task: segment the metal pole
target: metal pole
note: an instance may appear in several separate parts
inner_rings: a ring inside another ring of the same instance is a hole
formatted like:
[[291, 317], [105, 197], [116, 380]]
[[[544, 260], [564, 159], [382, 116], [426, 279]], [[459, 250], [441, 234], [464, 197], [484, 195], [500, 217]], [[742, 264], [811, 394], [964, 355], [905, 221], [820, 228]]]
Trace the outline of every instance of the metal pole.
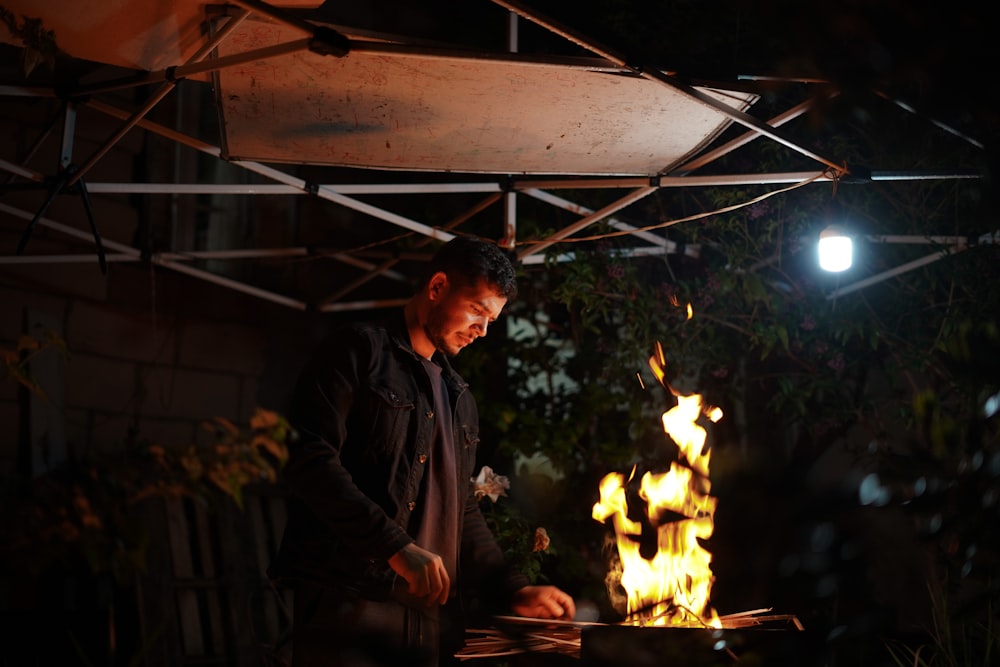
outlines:
[[[453, 235], [354, 199], [345, 197], [329, 186], [320, 185], [315, 187], [314, 194], [322, 198], [436, 239], [444, 241], [450, 240]], [[313, 193], [312, 185], [304, 180], [258, 163], [246, 161], [234, 161], [230, 163], [307, 193]], [[149, 121], [141, 120], [137, 124], [145, 129], [175, 140], [216, 157], [222, 156], [220, 148], [192, 138]], [[89, 105], [111, 115], [118, 115], [124, 113], [106, 104], [90, 100]]]
[[305, 311], [307, 307], [306, 303], [300, 300], [294, 299], [227, 278], [213, 273], [171, 261], [158, 261], [154, 258], [153, 263], [175, 271], [182, 273], [238, 291], [299, 310]]
[[[401, 227], [444, 241], [449, 240], [454, 236], [435, 228], [385, 210], [358, 200], [346, 197], [325, 186], [317, 186], [315, 190], [316, 196], [386, 221]], [[236, 161], [232, 163], [275, 180], [299, 187], [303, 190], [308, 190], [310, 185], [305, 181], [281, 171], [255, 162]]]
[[317, 26], [310, 22], [286, 10], [270, 5], [259, 0], [232, 0], [234, 4], [241, 6], [258, 14], [272, 18], [280, 22], [297, 29], [307, 34], [311, 35], [316, 31]]
[[[189, 136], [182, 133], [146, 119], [141, 119], [137, 122], [137, 126], [214, 157], [221, 158], [221, 151], [219, 147]], [[89, 106], [107, 115], [121, 119], [129, 119], [129, 113], [97, 100], [89, 100], [84, 102]]]
[[[59, 231], [67, 235], [75, 237], [89, 242], [93, 242], [94, 238], [92, 233], [86, 233], [75, 228], [54, 221], [44, 217], [38, 217], [37, 224]], [[0, 202], [0, 211], [29, 221], [33, 219], [34, 214], [28, 212], [8, 205]], [[121, 253], [140, 255], [138, 250], [130, 246], [112, 241], [104, 240], [103, 243], [109, 248]]]
[[75, 103], [70, 102], [65, 105], [63, 128], [60, 149], [60, 168], [64, 170], [69, 168], [72, 163], [72, 149], [75, 132], [76, 110]]
[[35, 182], [42, 183], [45, 179], [43, 175], [16, 164], [0, 158], [0, 168], [13, 174]]
[[[674, 175], [690, 172], [714, 161], [755, 140], [761, 136], [758, 132], [748, 132], [712, 150], [701, 154], [690, 161], [669, 172]], [[813, 105], [813, 100], [807, 100], [775, 117], [767, 123], [772, 127], [779, 127], [807, 112]]]
[[932, 236], [910, 235], [868, 235], [864, 237], [868, 242], [877, 243], [912, 244], [931, 244], [955, 246], [956, 245], [968, 245], [970, 241], [969, 237], [965, 236]]
[[593, 189], [608, 188], [612, 189], [635, 188], [645, 186], [658, 188], [665, 187], [703, 187], [741, 185], [767, 185], [793, 183], [808, 181], [831, 181], [836, 180], [826, 171], [821, 172], [787, 172], [767, 174], [742, 174], [699, 176], [673, 176], [573, 179], [528, 179], [514, 181], [514, 188], [518, 190], [537, 189], [553, 190], [560, 189]]
[[[984, 149], [985, 145], [981, 142], [968, 136], [952, 126], [934, 118], [926, 117], [929, 122], [939, 128], [953, 135], [979, 149]], [[915, 115], [923, 117], [924, 115], [912, 106], [881, 91], [875, 90], [875, 94], [879, 96], [906, 111]]]
[[[211, 194], [234, 195], [296, 195], [309, 194], [292, 185], [276, 184], [182, 183], [87, 183], [91, 192], [106, 194]], [[322, 186], [343, 195], [388, 194], [438, 194], [461, 193], [499, 193], [501, 189], [497, 183], [478, 183], [432, 184], [358, 184], [323, 184]], [[4, 167], [0, 160], [0, 168]]]
[[319, 308], [319, 311], [324, 313], [337, 312], [349, 312], [353, 311], [404, 306], [409, 299], [392, 299], [390, 300], [380, 300], [362, 301], [346, 303], [333, 303], [324, 305]]
[[141, 76], [94, 84], [74, 90], [74, 96], [90, 95], [166, 81], [173, 83], [177, 80], [196, 74], [211, 72], [246, 63], [306, 50], [309, 44], [309, 39], [300, 39], [279, 44], [212, 59], [208, 61], [177, 66], [147, 73]]
[[609, 216], [613, 213], [624, 208], [656, 191], [654, 187], [647, 187], [635, 191], [617, 200], [601, 209], [552, 235], [547, 239], [531, 246], [518, 254], [518, 258], [522, 260], [528, 256], [537, 253], [580, 230], [592, 224]]
[[[66, 255], [62, 254], [52, 254], [48, 255], [28, 255], [0, 256], [0, 265], [50, 264], [91, 263], [94, 258], [92, 254], [83, 255], [79, 254]], [[134, 262], [141, 261], [141, 257], [128, 254], [114, 254], [104, 256], [107, 262]]]
[[[306, 50], [308, 46], [308, 40], [302, 39], [220, 57], [214, 58], [209, 61], [179, 66], [173, 69], [171, 77], [179, 79], [194, 74], [198, 74], [227, 68], [233, 66]], [[166, 69], [161, 76], [165, 78], [171, 71]]]
[[854, 292], [869, 286], [929, 264], [967, 249], [967, 246], [955, 246], [912, 261], [835, 290], [826, 296], [826, 300], [832, 300], [844, 295]]
[[[646, 257], [662, 257], [667, 251], [662, 247], [639, 247], [635, 248], [624, 248], [612, 250], [611, 254], [618, 256], [627, 258]], [[569, 262], [577, 260], [574, 252], [571, 251], [548, 258], [539, 254], [526, 257], [521, 262], [526, 265], [534, 265], [543, 264], [548, 261], [563, 262]], [[697, 252], [692, 256], [698, 257]]]
[[518, 20], [517, 14], [513, 12], [509, 12], [507, 18], [507, 50], [511, 53], [517, 53], [519, 49]]
[[[34, 156], [57, 125], [62, 114], [58, 113], [53, 115], [52, 119], [46, 128], [36, 139], [32, 146], [20, 160], [21, 165], [26, 165]], [[31, 180], [44, 180], [44, 177], [39, 173], [37, 178], [31, 177]], [[16, 177], [13, 173], [6, 182], [12, 183]]]
[[[163, 84], [138, 111], [132, 114], [122, 127], [100, 148], [87, 161], [68, 181], [66, 187], [71, 187], [83, 177], [118, 141], [162, 100], [176, 85], [176, 81], [170, 81]], [[216, 35], [205, 44], [189, 59], [188, 63], [198, 62], [204, 58], [222, 41], [227, 37], [229, 33], [247, 17], [248, 13], [231, 18]]]
[[[617, 229], [624, 231], [633, 231], [634, 236], [657, 246], [656, 250], [662, 254], [677, 252], [677, 244], [670, 240], [652, 233], [640, 230], [629, 224], [619, 221], [612, 217], [607, 220], [608, 224]], [[533, 189], [524, 191], [523, 193], [534, 198], [579, 215], [588, 215], [594, 211], [589, 208], [540, 190]], [[685, 245], [684, 250], [685, 254], [696, 258], [699, 253], [695, 246]]]
[[503, 209], [504, 219], [504, 226], [503, 235], [499, 243], [501, 247], [507, 250], [512, 250], [516, 247], [517, 233], [517, 207], [516, 192], [510, 191], [503, 194], [504, 205]]

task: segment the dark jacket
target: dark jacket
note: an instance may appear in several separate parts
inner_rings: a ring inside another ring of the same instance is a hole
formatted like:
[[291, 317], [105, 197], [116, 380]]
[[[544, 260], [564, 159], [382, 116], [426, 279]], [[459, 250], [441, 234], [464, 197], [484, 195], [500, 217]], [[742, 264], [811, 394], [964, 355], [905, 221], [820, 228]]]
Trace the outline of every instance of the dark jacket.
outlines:
[[[272, 576], [293, 583], [300, 579], [346, 588], [368, 599], [388, 599], [396, 577], [386, 560], [412, 540], [407, 524], [417, 505], [435, 419], [432, 390], [420, 360], [412, 348], [401, 311], [386, 325], [353, 325], [339, 330], [326, 340], [300, 377], [289, 418], [298, 433], [283, 473], [287, 488], [288, 518], [279, 553], [271, 569]], [[477, 404], [467, 385], [441, 354], [437, 353], [451, 400], [460, 497], [465, 499], [460, 526], [460, 586], [475, 586], [495, 603], [529, 582], [522, 577], [506, 574], [502, 555], [480, 511], [472, 485], [479, 433]]]

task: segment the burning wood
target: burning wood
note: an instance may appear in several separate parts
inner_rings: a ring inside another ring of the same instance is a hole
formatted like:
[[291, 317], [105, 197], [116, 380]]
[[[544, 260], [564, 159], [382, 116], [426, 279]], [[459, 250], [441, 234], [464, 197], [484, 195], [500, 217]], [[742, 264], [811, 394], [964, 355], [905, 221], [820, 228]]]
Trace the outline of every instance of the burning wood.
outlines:
[[581, 631], [583, 627], [601, 624], [566, 621], [557, 621], [505, 616], [495, 618], [497, 627], [484, 629], [469, 629], [464, 647], [455, 656], [460, 659], [499, 657], [529, 652], [542, 652], [564, 654], [579, 658], [581, 643]]

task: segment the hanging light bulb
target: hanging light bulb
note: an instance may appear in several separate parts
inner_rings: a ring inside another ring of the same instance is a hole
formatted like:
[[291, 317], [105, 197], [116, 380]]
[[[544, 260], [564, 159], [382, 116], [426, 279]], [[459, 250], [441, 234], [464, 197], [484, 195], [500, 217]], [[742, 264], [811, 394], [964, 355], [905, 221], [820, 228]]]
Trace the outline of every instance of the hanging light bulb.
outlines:
[[836, 225], [830, 225], [820, 233], [818, 248], [819, 265], [823, 270], [831, 272], [841, 272], [850, 268], [852, 264], [853, 246], [852, 240], [844, 228]]

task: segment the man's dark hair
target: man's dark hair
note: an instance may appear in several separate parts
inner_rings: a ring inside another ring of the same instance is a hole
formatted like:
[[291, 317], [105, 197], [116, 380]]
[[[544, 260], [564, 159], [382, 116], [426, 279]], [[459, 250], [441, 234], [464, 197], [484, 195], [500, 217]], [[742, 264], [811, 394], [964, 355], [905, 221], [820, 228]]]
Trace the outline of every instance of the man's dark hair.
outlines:
[[509, 300], [513, 299], [517, 293], [515, 273], [512, 263], [504, 252], [495, 242], [472, 236], [457, 236], [438, 249], [428, 265], [423, 284], [438, 271], [446, 273], [450, 279], [466, 285], [475, 285], [481, 280], [485, 280], [496, 287], [498, 293]]

